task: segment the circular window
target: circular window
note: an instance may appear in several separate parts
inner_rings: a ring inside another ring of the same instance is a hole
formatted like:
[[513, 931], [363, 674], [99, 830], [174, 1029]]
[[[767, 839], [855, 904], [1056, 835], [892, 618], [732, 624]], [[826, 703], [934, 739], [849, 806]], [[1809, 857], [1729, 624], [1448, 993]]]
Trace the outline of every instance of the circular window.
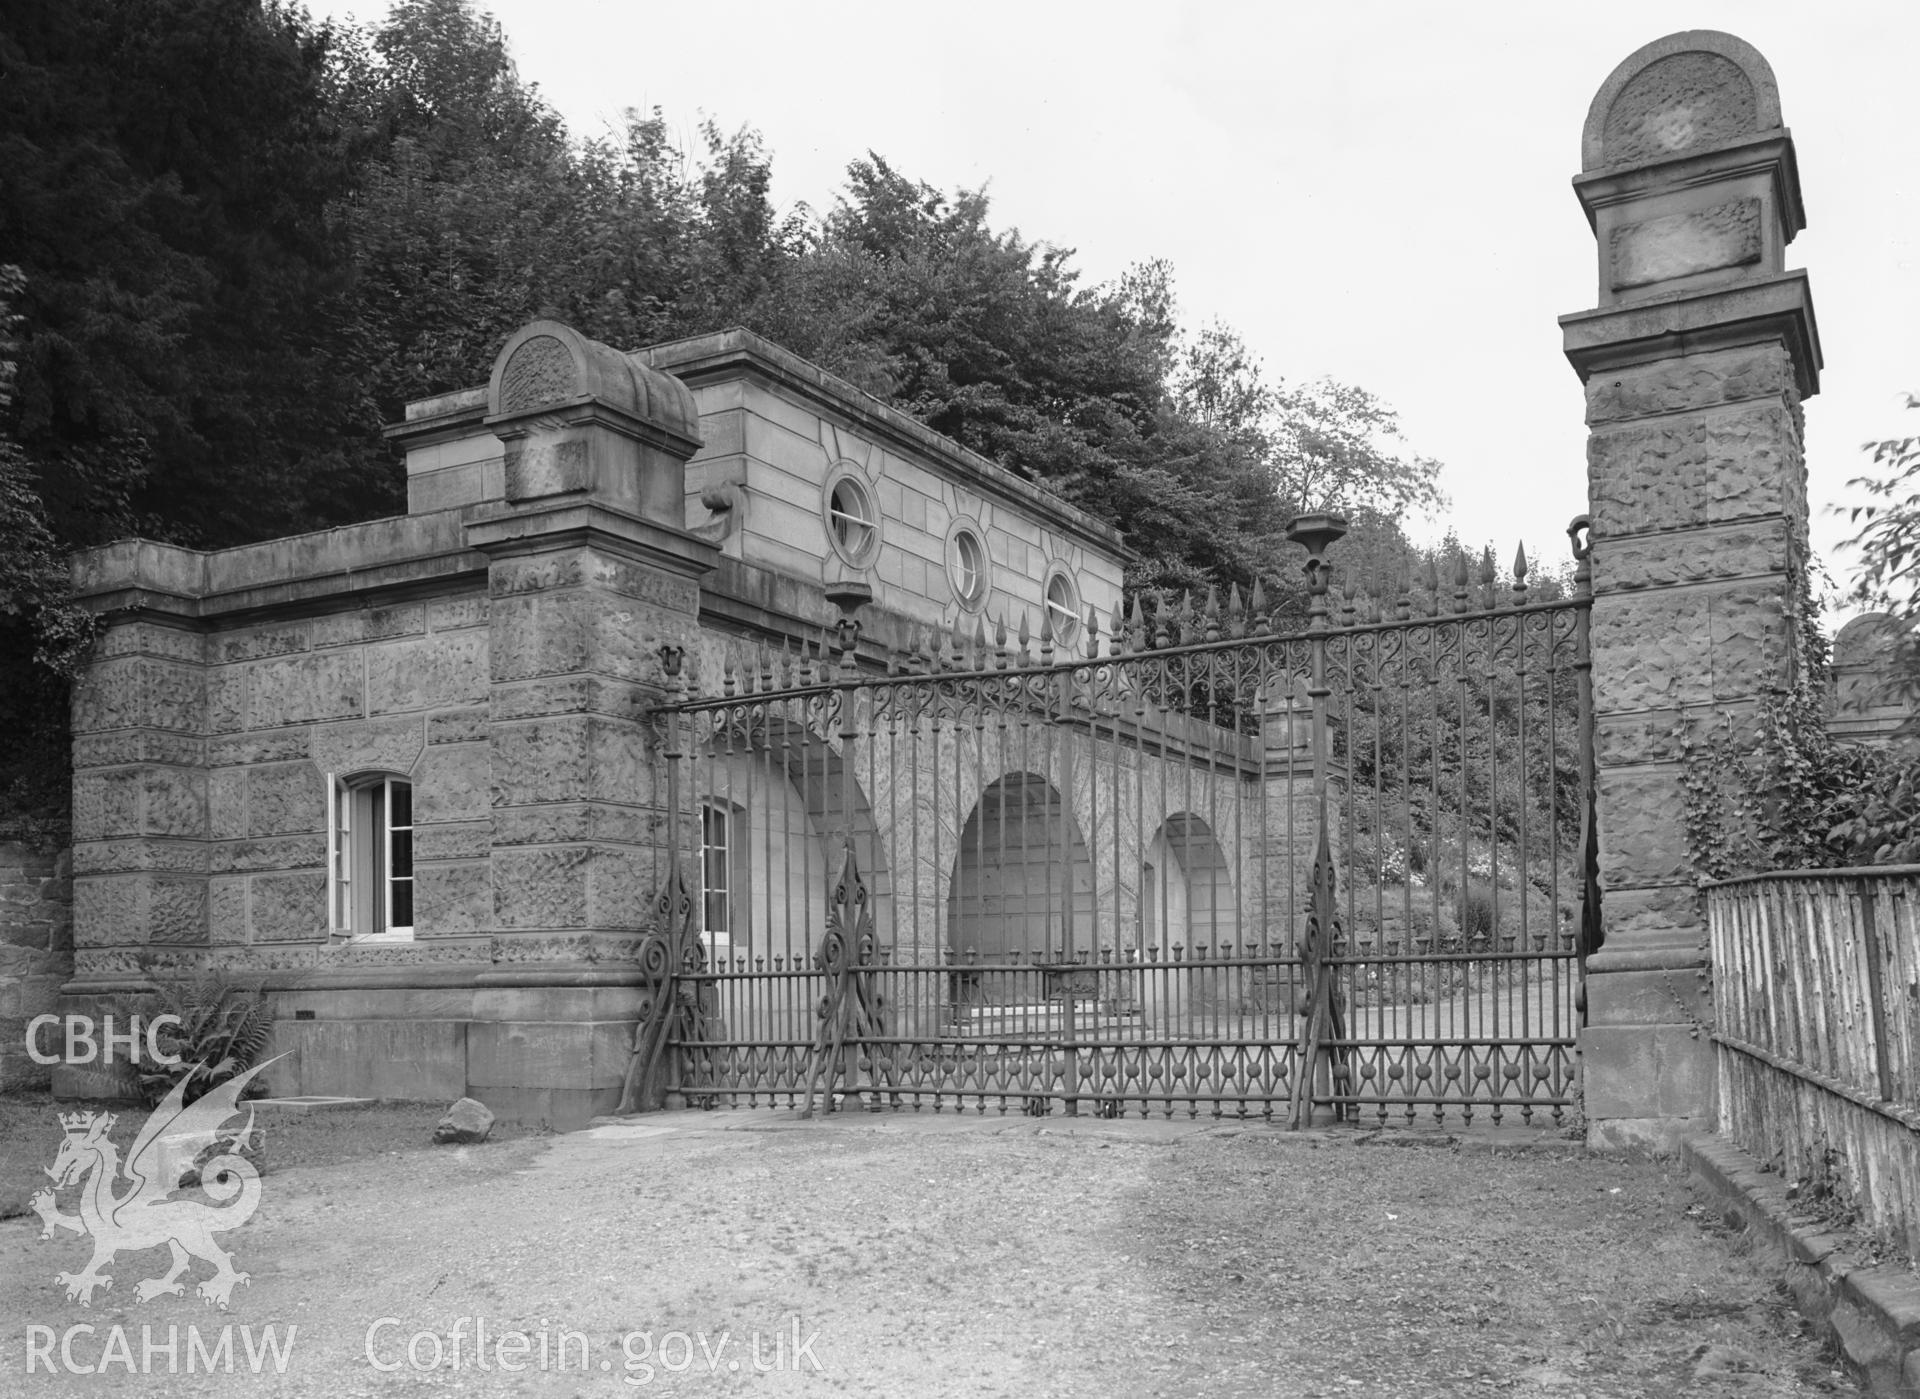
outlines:
[[1057, 568], [1049, 575], [1045, 595], [1046, 607], [1055, 639], [1059, 644], [1068, 645], [1075, 641], [1080, 623], [1079, 593], [1071, 575], [1062, 568]]
[[862, 479], [851, 472], [829, 478], [824, 503], [829, 536], [834, 548], [849, 565], [864, 567], [871, 563], [879, 545], [879, 524], [872, 497]]
[[985, 603], [989, 589], [989, 566], [987, 552], [979, 534], [968, 525], [955, 526], [948, 539], [946, 565], [949, 582], [960, 605], [968, 611], [977, 611]]

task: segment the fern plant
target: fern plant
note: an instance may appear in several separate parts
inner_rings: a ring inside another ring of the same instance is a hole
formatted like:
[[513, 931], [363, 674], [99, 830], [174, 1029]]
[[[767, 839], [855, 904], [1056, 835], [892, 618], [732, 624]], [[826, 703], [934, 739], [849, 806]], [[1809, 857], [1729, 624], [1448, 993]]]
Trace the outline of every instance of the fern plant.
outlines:
[[[274, 1016], [271, 1001], [257, 986], [238, 982], [219, 969], [209, 969], [183, 979], [157, 982], [158, 990], [140, 997], [131, 1009], [146, 1022], [165, 1015], [177, 1018], [157, 1027], [154, 1038], [162, 1056], [179, 1058], [173, 1065], [143, 1062], [139, 1066], [140, 1093], [150, 1106], [159, 1103], [183, 1078], [188, 1083], [182, 1101], [187, 1104], [258, 1062], [270, 1043]], [[258, 1078], [248, 1085], [250, 1097], [265, 1091]]]

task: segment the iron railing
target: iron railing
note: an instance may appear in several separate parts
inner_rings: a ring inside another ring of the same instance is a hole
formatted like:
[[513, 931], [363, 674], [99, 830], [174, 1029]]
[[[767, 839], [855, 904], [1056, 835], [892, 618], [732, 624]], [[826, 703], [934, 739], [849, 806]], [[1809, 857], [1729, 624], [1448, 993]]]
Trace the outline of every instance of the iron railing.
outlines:
[[1306, 520], [1294, 532], [1309, 549], [1310, 614], [1305, 632], [1283, 632], [1260, 598], [1138, 599], [1104, 631], [1092, 610], [1069, 638], [1004, 624], [922, 634], [907, 653], [860, 665], [850, 618], [830, 647], [725, 646], [682, 670], [687, 695], [660, 710], [672, 831], [660, 887], [687, 891], [660, 933], [678, 988], [655, 999], [675, 1025], [641, 1041], [671, 1045], [658, 1076], [637, 1069], [630, 1107], [671, 1092], [690, 1102], [797, 1106], [857, 1099], [869, 1106], [1304, 1117], [1309, 1100], [1342, 1115], [1558, 1118], [1573, 1096], [1576, 988], [1592, 887], [1584, 562], [1572, 596], [1535, 596], [1524, 556], [1503, 581], [1491, 567], [1401, 579], [1392, 598], [1332, 593], [1323, 552], [1338, 528]]

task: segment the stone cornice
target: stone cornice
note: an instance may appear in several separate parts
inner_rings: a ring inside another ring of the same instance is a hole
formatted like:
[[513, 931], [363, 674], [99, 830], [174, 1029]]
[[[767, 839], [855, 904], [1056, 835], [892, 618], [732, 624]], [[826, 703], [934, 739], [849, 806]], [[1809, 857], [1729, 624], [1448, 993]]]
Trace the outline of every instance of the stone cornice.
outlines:
[[1597, 224], [1597, 210], [1679, 190], [1725, 184], [1753, 174], [1771, 173], [1784, 242], [1791, 242], [1806, 224], [1795, 149], [1790, 130], [1781, 127], [1736, 144], [1681, 156], [1662, 162], [1586, 172], [1571, 180], [1591, 228]]
[[1822, 360], [1808, 277], [1802, 269], [1775, 276], [1637, 301], [1560, 316], [1564, 353], [1584, 383], [1594, 374], [1634, 364], [1776, 340], [1787, 345], [1801, 399], [1817, 394]]
[[134, 610], [192, 625], [260, 610], [336, 606], [341, 599], [424, 589], [444, 591], [448, 582], [485, 575], [486, 558], [467, 547], [461, 533], [467, 511], [456, 510], [416, 516], [400, 516], [218, 551], [202, 551], [136, 538], [78, 552], [71, 561], [72, 597], [79, 605], [96, 612]]
[[526, 507], [492, 503], [470, 516], [465, 530], [469, 546], [489, 557], [507, 557], [578, 545], [588, 545], [696, 581], [711, 571], [719, 557], [716, 546], [692, 534], [582, 497], [554, 497]]

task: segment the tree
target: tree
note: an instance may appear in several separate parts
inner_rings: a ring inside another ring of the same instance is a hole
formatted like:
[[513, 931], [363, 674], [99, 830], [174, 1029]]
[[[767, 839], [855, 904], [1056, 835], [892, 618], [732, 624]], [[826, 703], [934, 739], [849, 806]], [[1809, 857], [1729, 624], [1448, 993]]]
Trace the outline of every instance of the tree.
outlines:
[[[1862, 450], [1870, 453], [1872, 462], [1886, 473], [1854, 478], [1848, 485], [1866, 490], [1870, 501], [1852, 508], [1852, 520], [1862, 527], [1847, 545], [1859, 551], [1860, 562], [1851, 600], [1869, 606], [1889, 609], [1911, 627], [1920, 617], [1920, 435], [1863, 444]], [[1906, 406], [1920, 410], [1920, 396], [1909, 395]]]
[[92, 634], [92, 620], [67, 600], [68, 576], [66, 553], [54, 534], [25, 454], [4, 429], [17, 375], [19, 316], [12, 311], [25, 289], [25, 278], [16, 266], [0, 266], [0, 655], [10, 659], [0, 667], [0, 723], [11, 739], [0, 750], [0, 831], [55, 846], [63, 843], [71, 768], [67, 731], [69, 682]]
[[0, 40], [0, 164], [9, 171], [9, 199], [0, 202], [0, 241], [27, 276], [14, 435], [31, 466], [58, 539], [86, 543], [133, 530], [196, 542], [226, 543], [302, 526], [311, 486], [339, 467], [342, 444], [362, 431], [328, 328], [342, 270], [323, 210], [348, 173], [326, 90], [330, 31], [292, 10], [238, 0], [22, 0]]

